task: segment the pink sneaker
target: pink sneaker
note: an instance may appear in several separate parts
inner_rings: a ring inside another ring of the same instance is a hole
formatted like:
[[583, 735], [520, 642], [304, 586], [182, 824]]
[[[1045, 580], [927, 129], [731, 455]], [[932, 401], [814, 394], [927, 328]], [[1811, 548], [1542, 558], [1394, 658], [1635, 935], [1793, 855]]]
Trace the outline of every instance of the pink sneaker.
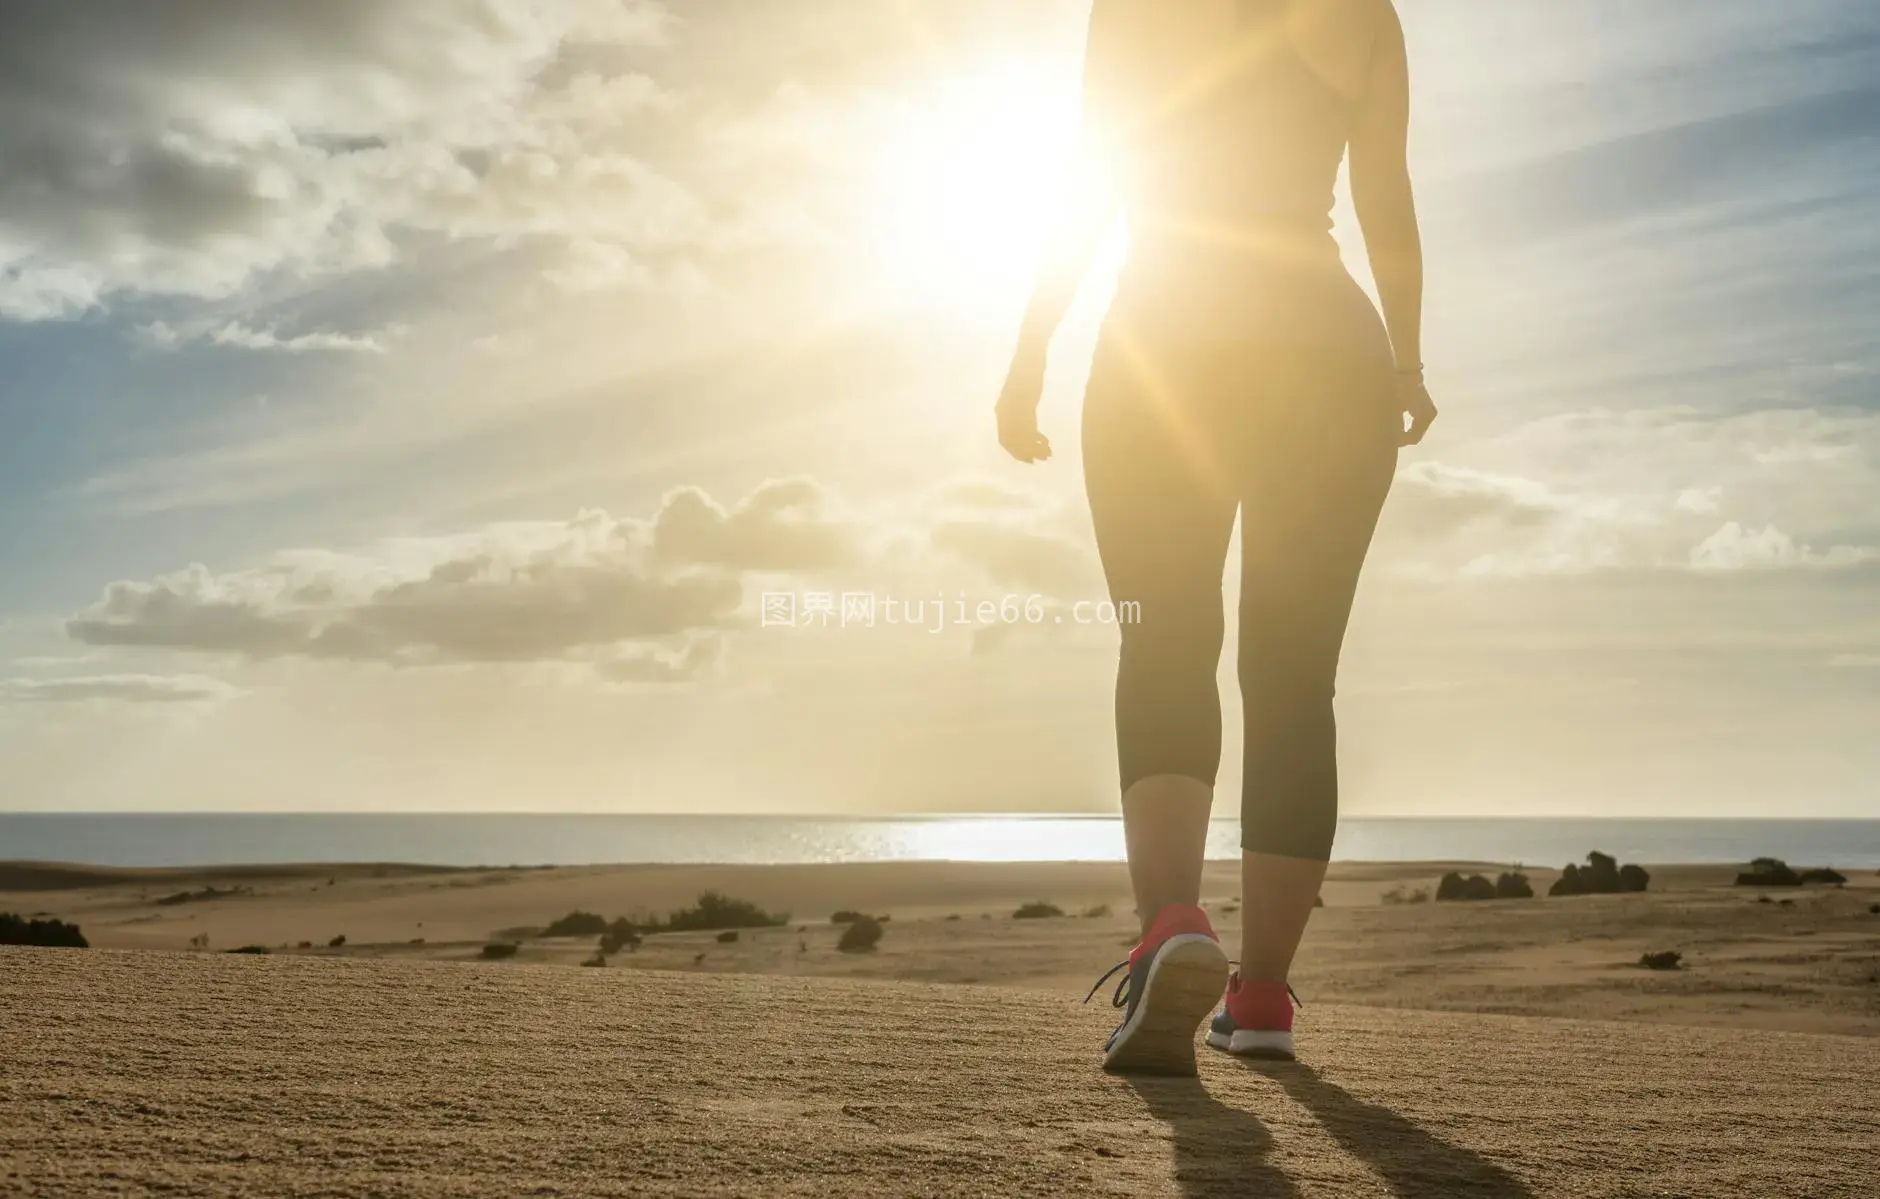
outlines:
[[1209, 1045], [1237, 1056], [1273, 1060], [1295, 1061], [1293, 1026], [1295, 996], [1287, 984], [1279, 982], [1242, 981], [1237, 972], [1229, 981], [1223, 1008], [1213, 1019], [1207, 1038]]
[[1125, 1009], [1124, 1022], [1114, 1030], [1106, 1044], [1103, 1068], [1114, 1072], [1195, 1075], [1195, 1032], [1224, 991], [1229, 965], [1205, 912], [1198, 907], [1172, 906], [1159, 910], [1149, 932], [1128, 957], [1093, 986], [1086, 1004], [1106, 981], [1124, 968], [1128, 971], [1113, 993], [1112, 1006]]

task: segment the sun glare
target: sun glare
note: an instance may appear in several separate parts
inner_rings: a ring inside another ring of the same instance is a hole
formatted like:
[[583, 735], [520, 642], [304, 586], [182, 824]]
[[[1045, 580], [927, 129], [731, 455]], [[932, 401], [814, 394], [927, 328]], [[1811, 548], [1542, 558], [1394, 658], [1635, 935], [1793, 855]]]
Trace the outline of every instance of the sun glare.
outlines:
[[1030, 282], [1055, 205], [1063, 192], [1077, 116], [1076, 91], [1045, 71], [1012, 66], [953, 79], [909, 100], [906, 119], [883, 154], [881, 222], [876, 232], [885, 285], [899, 295], [989, 311], [1006, 309]]

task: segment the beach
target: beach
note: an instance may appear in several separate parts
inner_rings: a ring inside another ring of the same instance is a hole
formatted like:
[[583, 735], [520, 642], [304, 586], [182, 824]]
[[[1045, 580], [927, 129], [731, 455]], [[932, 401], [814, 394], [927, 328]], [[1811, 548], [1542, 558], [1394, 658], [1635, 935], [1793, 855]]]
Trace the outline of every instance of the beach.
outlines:
[[[765, 866], [643, 866], [468, 870], [390, 865], [305, 865], [146, 870], [20, 863], [0, 865], [0, 910], [72, 921], [100, 949], [212, 953], [251, 946], [286, 955], [404, 962], [473, 962], [488, 970], [540, 965], [574, 968], [595, 956], [597, 937], [542, 937], [540, 931], [573, 911], [650, 922], [715, 890], [788, 918], [781, 926], [741, 930], [727, 943], [716, 930], [658, 933], [606, 958], [608, 969], [1001, 986], [1075, 1000], [1135, 942], [1127, 873], [1121, 863], [900, 863]], [[1433, 892], [1448, 870], [1497, 877], [1493, 864], [1335, 863], [1294, 972], [1308, 1028], [1319, 1003], [1872, 1037], [1880, 1029], [1880, 874], [1849, 870], [1846, 886], [1733, 887], [1736, 867], [1652, 865], [1646, 893], [1545, 898], [1557, 871], [1529, 871], [1537, 898], [1480, 902], [1390, 902]], [[1230, 950], [1240, 927], [1237, 866], [1211, 862], [1203, 900]], [[873, 952], [841, 953], [839, 910], [889, 918]], [[1683, 955], [1677, 971], [1642, 970], [1640, 955], [1670, 951]], [[1014, 920], [1018, 907], [1038, 900], [1056, 906], [1063, 917]], [[492, 941], [518, 946], [504, 962], [482, 960]]]
[[1199, 1079], [1114, 1078], [1094, 1066], [1111, 1015], [1048, 992], [997, 987], [502, 964], [0, 948], [0, 1010], [8, 1013], [5, 1069], [0, 1071], [0, 1193], [59, 1199], [151, 1192], [193, 1195], [929, 1196], [1436, 1197], [1858, 1196], [1871, 1194], [1880, 1041], [1862, 1038], [1317, 1005], [1308, 1009], [1309, 1052], [1299, 1065], [1253, 1064], [1204, 1053]]

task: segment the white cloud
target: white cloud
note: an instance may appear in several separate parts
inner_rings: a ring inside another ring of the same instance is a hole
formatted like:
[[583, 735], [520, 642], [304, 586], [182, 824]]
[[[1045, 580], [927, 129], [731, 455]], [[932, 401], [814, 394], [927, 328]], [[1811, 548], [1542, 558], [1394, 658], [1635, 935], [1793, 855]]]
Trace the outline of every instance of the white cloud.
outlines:
[[295, 354], [315, 352], [365, 353], [370, 354], [384, 353], [386, 346], [377, 336], [314, 332], [284, 336], [274, 328], [253, 328], [231, 320], [218, 326], [178, 327], [159, 320], [140, 326], [137, 331], [139, 340], [152, 348], [174, 350], [192, 342], [207, 342], [214, 345], [256, 351], [269, 351]]
[[0, 681], [0, 696], [27, 703], [77, 703], [100, 702], [146, 704], [202, 703], [227, 699], [241, 694], [240, 690], [217, 679], [191, 675], [114, 674], [50, 679], [14, 678]]
[[1842, 568], [1880, 561], [1880, 548], [1839, 545], [1820, 551], [1801, 543], [1777, 527], [1768, 524], [1758, 532], [1732, 520], [1689, 551], [1691, 568], [1703, 572], [1719, 572], [1803, 568]]
[[551, 69], [587, 48], [655, 47], [665, 41], [669, 18], [652, 0], [471, 0], [447, 5], [331, 0], [315, 5], [264, 5], [208, 0], [176, 10], [125, 0], [89, 4], [9, 6], [0, 19], [0, 317], [28, 320], [73, 316], [125, 295], [226, 299], [272, 271], [308, 277], [381, 267], [400, 258], [400, 239], [423, 233], [509, 244], [525, 239], [588, 241], [628, 255], [684, 248], [704, 237], [710, 222], [688, 190], [638, 159], [622, 141], [636, 116], [659, 107], [658, 85], [635, 71], [558, 73]]

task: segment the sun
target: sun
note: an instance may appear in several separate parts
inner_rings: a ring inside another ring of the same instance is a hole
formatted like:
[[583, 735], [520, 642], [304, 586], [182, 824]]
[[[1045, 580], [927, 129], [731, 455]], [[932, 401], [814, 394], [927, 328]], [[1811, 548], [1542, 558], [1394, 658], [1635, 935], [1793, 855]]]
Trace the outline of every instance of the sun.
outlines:
[[1008, 310], [1030, 283], [1051, 221], [1068, 186], [1077, 115], [1076, 89], [1052, 72], [1019, 64], [1006, 64], [951, 78], [909, 97], [882, 156], [875, 242], [883, 286], [905, 298], [991, 312]]

